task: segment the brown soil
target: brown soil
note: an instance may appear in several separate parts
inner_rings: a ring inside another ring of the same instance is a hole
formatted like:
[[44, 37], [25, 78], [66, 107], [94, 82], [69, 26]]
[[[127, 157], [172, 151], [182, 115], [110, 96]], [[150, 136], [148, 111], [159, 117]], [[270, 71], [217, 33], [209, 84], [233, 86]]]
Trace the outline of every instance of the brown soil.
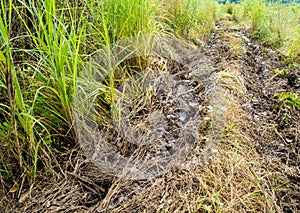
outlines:
[[[223, 116], [224, 125], [221, 138], [213, 138], [209, 135], [215, 132], [210, 127], [212, 121], [204, 121], [204, 116], [215, 116], [210, 114], [208, 105], [212, 103], [200, 97], [203, 93], [199, 90], [195, 95], [199, 95], [199, 110], [201, 116], [199, 141], [195, 143], [195, 147], [188, 157], [186, 165], [177, 167], [156, 179], [133, 181], [116, 178], [104, 174], [86, 159], [79, 147], [73, 150], [63, 170], [56, 180], [39, 179], [44, 183], [34, 186], [13, 199], [18, 201], [12, 209], [4, 208], [3, 212], [158, 212], [300, 212], [300, 172], [299, 168], [300, 124], [300, 111], [288, 106], [282, 106], [280, 100], [275, 98], [275, 94], [285, 92], [300, 93], [300, 74], [299, 67], [291, 65], [285, 57], [279, 53], [270, 49], [265, 45], [252, 39], [246, 31], [234, 28], [227, 27], [225, 22], [217, 26], [217, 30], [200, 43], [199, 50], [195, 55], [191, 56], [192, 62], [190, 68], [200, 65], [209, 72], [208, 78], [214, 76], [221, 89], [220, 91], [226, 99], [227, 112]], [[275, 74], [274, 69], [286, 69], [290, 72], [285, 75]], [[175, 75], [187, 68], [179, 66], [170, 71]], [[9, 199], [2, 199], [2, 205], [10, 203]], [[194, 73], [191, 69], [187, 73]]]

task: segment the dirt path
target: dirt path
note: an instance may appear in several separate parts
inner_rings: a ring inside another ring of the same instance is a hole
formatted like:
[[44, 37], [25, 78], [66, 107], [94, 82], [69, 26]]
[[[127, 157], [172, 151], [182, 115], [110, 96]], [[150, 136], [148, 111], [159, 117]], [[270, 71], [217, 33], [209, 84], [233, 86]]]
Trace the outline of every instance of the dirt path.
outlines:
[[[166, 174], [154, 180], [134, 181], [122, 180], [108, 176], [102, 173], [85, 159], [82, 153], [77, 149], [72, 152], [69, 162], [66, 166], [66, 171], [56, 183], [50, 183], [43, 187], [35, 186], [30, 197], [27, 192], [21, 197], [18, 212], [173, 212], [300, 212], [300, 180], [299, 161], [300, 127], [299, 123], [300, 115], [299, 111], [288, 105], [283, 105], [281, 100], [275, 97], [276, 93], [289, 92], [300, 93], [300, 72], [296, 67], [286, 61], [282, 55], [267, 48], [258, 42], [251, 40], [247, 33], [243, 30], [232, 28], [225, 22], [218, 26], [219, 28], [202, 42], [197, 55], [193, 56], [194, 63], [204, 60], [214, 73], [215, 80], [222, 89], [222, 93], [226, 99], [226, 112], [223, 116], [225, 126], [220, 140], [214, 142], [207, 148], [211, 152], [205, 152], [205, 157], [203, 150], [209, 140], [210, 126], [210, 121], [203, 121], [199, 125], [201, 136], [190, 156], [187, 165], [175, 168]], [[208, 116], [215, 120], [209, 111], [209, 103], [203, 101], [201, 112], [203, 117]], [[275, 70], [289, 70], [289, 74], [284, 75], [276, 74]]]
[[[240, 30], [220, 27], [220, 29], [212, 40], [212, 43], [219, 45], [219, 52], [223, 51], [222, 58], [215, 62], [223, 69], [231, 69], [236, 70], [244, 83], [246, 89], [246, 93], [244, 98], [240, 100], [240, 104], [250, 117], [246, 124], [245, 132], [253, 138], [254, 146], [257, 151], [260, 155], [261, 162], [269, 179], [269, 187], [274, 189], [277, 204], [283, 212], [300, 212], [300, 168], [300, 115], [299, 110], [293, 109], [294, 106], [282, 105], [282, 101], [275, 97], [277, 94], [289, 92], [299, 94], [300, 92], [300, 72], [296, 65], [288, 61], [283, 55], [268, 48], [259, 42], [249, 39], [245, 30]], [[288, 71], [288, 74], [279, 74], [278, 71]]]
[[[249, 55], [242, 63], [242, 75], [245, 80], [245, 84], [247, 89], [247, 101], [244, 106], [253, 118], [251, 132], [256, 143], [256, 150], [260, 153], [265, 169], [270, 172], [272, 180], [269, 187], [278, 187], [278, 190], [275, 191], [277, 202], [281, 209], [285, 212], [300, 212], [300, 115], [299, 110], [293, 109], [294, 106], [283, 104], [276, 96], [277, 94], [290, 92], [300, 95], [300, 73], [299, 69], [284, 61], [283, 56], [271, 50], [262, 47], [256, 44], [247, 43], [245, 46]], [[289, 70], [289, 75], [281, 76], [273, 71], [278, 70]]]

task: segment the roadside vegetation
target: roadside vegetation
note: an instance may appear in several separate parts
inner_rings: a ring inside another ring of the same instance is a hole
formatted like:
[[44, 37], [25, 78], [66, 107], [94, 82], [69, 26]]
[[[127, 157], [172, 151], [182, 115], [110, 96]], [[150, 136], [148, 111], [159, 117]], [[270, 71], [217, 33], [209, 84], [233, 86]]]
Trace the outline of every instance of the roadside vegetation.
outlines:
[[[211, 0], [112, 0], [56, 1], [52, 0], [34, 1], [1, 0], [0, 9], [0, 193], [0, 209], [9, 202], [18, 201], [24, 192], [35, 184], [45, 181], [45, 175], [50, 183], [64, 177], [65, 163], [69, 160], [72, 150], [78, 149], [78, 144], [73, 126], [72, 107], [78, 77], [84, 69], [88, 60], [96, 51], [122, 39], [145, 34], [157, 34], [164, 33], [183, 39], [192, 44], [200, 47], [210, 33], [216, 30], [216, 26], [222, 21], [228, 22], [233, 28], [246, 30], [255, 39], [286, 57], [287, 68], [284, 68], [284, 75], [289, 74], [289, 69], [299, 68], [300, 58], [300, 5], [294, 4], [267, 3], [262, 0], [244, 0], [239, 4], [229, 3], [221, 4]], [[220, 159], [214, 159], [216, 165], [229, 169], [226, 165], [236, 166], [242, 164], [236, 171], [227, 171], [229, 175], [225, 186], [221, 186], [217, 178], [224, 175], [222, 169], [198, 170], [206, 174], [197, 180], [201, 186], [201, 195], [192, 201], [193, 205], [186, 209], [191, 212], [221, 212], [226, 200], [226, 211], [233, 212], [230, 208], [236, 209], [234, 202], [243, 203], [243, 197], [237, 198], [230, 190], [235, 172], [239, 172], [241, 180], [237, 180], [246, 188], [248, 183], [253, 187], [246, 192], [245, 201], [251, 211], [266, 211], [271, 208], [272, 202], [259, 201], [257, 209], [255, 209], [256, 201], [270, 198], [271, 194], [266, 193], [259, 181], [264, 177], [257, 177], [249, 168], [246, 159], [255, 156], [246, 144], [237, 144], [240, 137], [237, 129], [229, 131], [235, 124], [229, 124], [223, 135], [234, 140], [236, 145], [233, 149], [224, 148], [224, 153], [219, 149]], [[118, 75], [110, 69], [108, 80], [102, 84], [104, 94], [99, 104], [109, 120], [112, 113], [115, 84], [131, 77], [127, 75]], [[300, 110], [300, 96], [295, 93], [280, 93], [274, 97], [280, 100], [280, 108], [287, 104], [294, 110]], [[183, 194], [178, 200], [178, 205], [186, 205], [187, 201]], [[142, 67], [140, 58], [135, 61], [130, 61], [131, 65]], [[237, 57], [243, 51], [240, 43], [235, 48]], [[206, 195], [206, 191], [215, 200], [208, 202]], [[225, 162], [232, 153], [233, 162]], [[232, 122], [239, 122], [235, 114]], [[238, 188], [242, 196], [244, 188]], [[230, 192], [233, 199], [226, 197]], [[252, 162], [250, 166], [255, 166], [257, 162]], [[216, 178], [216, 183], [209, 179]], [[277, 74], [283, 70], [277, 69]], [[225, 143], [231, 143], [228, 138]]]
[[234, 18], [239, 22], [239, 26], [244, 28], [249, 29], [254, 37], [263, 41], [285, 53], [288, 56], [295, 58], [299, 58], [299, 47], [298, 49], [299, 41], [299, 23], [300, 12], [299, 5], [291, 3], [289, 4], [282, 4], [275, 1], [267, 4], [263, 1], [259, 0], [251, 1], [245, 0], [240, 4], [234, 5], [228, 4], [228, 8], [232, 13]]

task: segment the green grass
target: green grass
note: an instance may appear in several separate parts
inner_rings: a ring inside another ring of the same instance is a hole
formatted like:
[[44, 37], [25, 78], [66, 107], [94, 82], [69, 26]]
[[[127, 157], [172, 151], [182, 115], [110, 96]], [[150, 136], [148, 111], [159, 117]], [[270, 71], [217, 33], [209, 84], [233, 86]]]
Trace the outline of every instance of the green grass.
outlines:
[[[6, 171], [13, 174], [9, 182], [12, 183], [25, 172], [26, 183], [31, 183], [42, 171], [52, 171], [54, 167], [59, 168], [59, 163], [56, 159], [55, 152], [68, 152], [69, 148], [76, 144], [76, 137], [73, 127], [72, 106], [78, 77], [85, 69], [86, 63], [94, 52], [119, 40], [143, 34], [153, 34], [160, 30], [157, 23], [157, 11], [159, 4], [157, 0], [135, 1], [131, 0], [121, 1], [98, 1], [90, 0], [80, 4], [72, 1], [57, 2], [53, 0], [48, 0], [41, 2], [16, 2], [8, 0], [1, 4], [0, 23], [0, 90], [2, 95], [0, 107], [1, 149], [0, 157], [4, 162], [0, 164], [1, 171]], [[108, 88], [112, 101], [115, 89], [115, 67], [110, 67], [108, 71], [108, 85], [101, 86]], [[115, 104], [105, 99], [106, 105], [102, 104], [102, 108]]]
[[300, 110], [300, 102], [299, 95], [296, 93], [285, 92], [285, 93], [276, 94], [275, 97], [279, 99], [280, 102], [279, 105], [280, 108], [287, 106], [291, 107], [294, 110]]
[[215, 29], [215, 21], [220, 18], [220, 7], [216, 1], [204, 0], [173, 0], [169, 1], [165, 1], [165, 9], [167, 13], [165, 17], [171, 31], [178, 36], [182, 36], [190, 39], [196, 36], [203, 35], [212, 31]]
[[299, 21], [300, 11], [300, 6], [298, 5], [282, 4], [278, 2], [267, 2], [263, 0], [243, 0], [240, 5], [230, 5], [232, 12], [234, 16], [239, 22], [240, 26], [248, 28], [252, 33], [253, 37], [254, 37], [268, 43], [273, 47], [278, 49], [288, 55], [294, 58], [299, 58], [299, 33], [300, 25]]

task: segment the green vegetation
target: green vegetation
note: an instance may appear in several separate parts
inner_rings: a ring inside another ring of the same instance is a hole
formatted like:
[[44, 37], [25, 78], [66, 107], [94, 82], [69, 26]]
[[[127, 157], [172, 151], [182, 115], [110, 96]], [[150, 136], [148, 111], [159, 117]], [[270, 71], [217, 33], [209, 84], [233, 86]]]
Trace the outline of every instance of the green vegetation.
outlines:
[[296, 93], [285, 92], [285, 93], [276, 94], [275, 97], [279, 99], [280, 103], [280, 108], [285, 107], [283, 106], [288, 106], [295, 110], [300, 110], [300, 100], [298, 94]]
[[282, 69], [276, 68], [274, 71], [275, 73], [282, 76], [286, 76], [288, 73], [288, 69]]
[[[142, 34], [149, 34], [165, 32], [172, 28], [172, 32], [178, 35], [185, 35], [187, 27], [194, 26], [195, 31], [201, 25], [201, 33], [213, 31], [216, 18], [217, 3], [209, 1], [189, 1], [175, 1], [171, 3], [154, 0], [97, 1], [91, 0], [79, 2], [65, 1], [58, 3], [53, 0], [48, 0], [41, 2], [31, 1], [25, 2], [8, 0], [1, 4], [0, 17], [0, 88], [1, 96], [0, 113], [1, 142], [0, 157], [4, 160], [0, 163], [1, 175], [7, 177], [6, 173], [13, 174], [10, 180], [6, 182], [8, 187], [21, 176], [24, 178], [25, 183], [31, 183], [40, 172], [51, 171], [55, 168], [61, 168], [55, 153], [67, 153], [70, 148], [76, 144], [76, 138], [73, 128], [72, 107], [77, 78], [89, 57], [96, 51], [118, 40]], [[118, 80], [114, 70], [110, 70], [108, 82], [104, 82], [102, 86], [106, 92], [105, 97], [100, 107], [110, 114], [112, 97], [114, 93], [114, 84]], [[173, 29], [174, 23], [177, 27]]]
[[219, 19], [221, 14], [220, 13], [220, 8], [217, 2], [208, 0], [196, 1], [198, 0], [173, 0], [165, 2], [167, 14], [164, 16], [167, 18], [167, 22], [172, 32], [178, 36], [182, 36], [186, 38], [191, 38], [194, 36], [198, 36], [213, 31], [215, 26], [215, 21]]
[[234, 5], [233, 10], [233, 15], [238, 21], [241, 27], [245, 27], [249, 29], [254, 37], [268, 43], [274, 47], [284, 52], [289, 56], [293, 58], [299, 58], [299, 30], [300, 26], [299, 22], [300, 12], [300, 5], [287, 5], [276, 2], [267, 3], [262, 0], [244, 0], [240, 4]]

